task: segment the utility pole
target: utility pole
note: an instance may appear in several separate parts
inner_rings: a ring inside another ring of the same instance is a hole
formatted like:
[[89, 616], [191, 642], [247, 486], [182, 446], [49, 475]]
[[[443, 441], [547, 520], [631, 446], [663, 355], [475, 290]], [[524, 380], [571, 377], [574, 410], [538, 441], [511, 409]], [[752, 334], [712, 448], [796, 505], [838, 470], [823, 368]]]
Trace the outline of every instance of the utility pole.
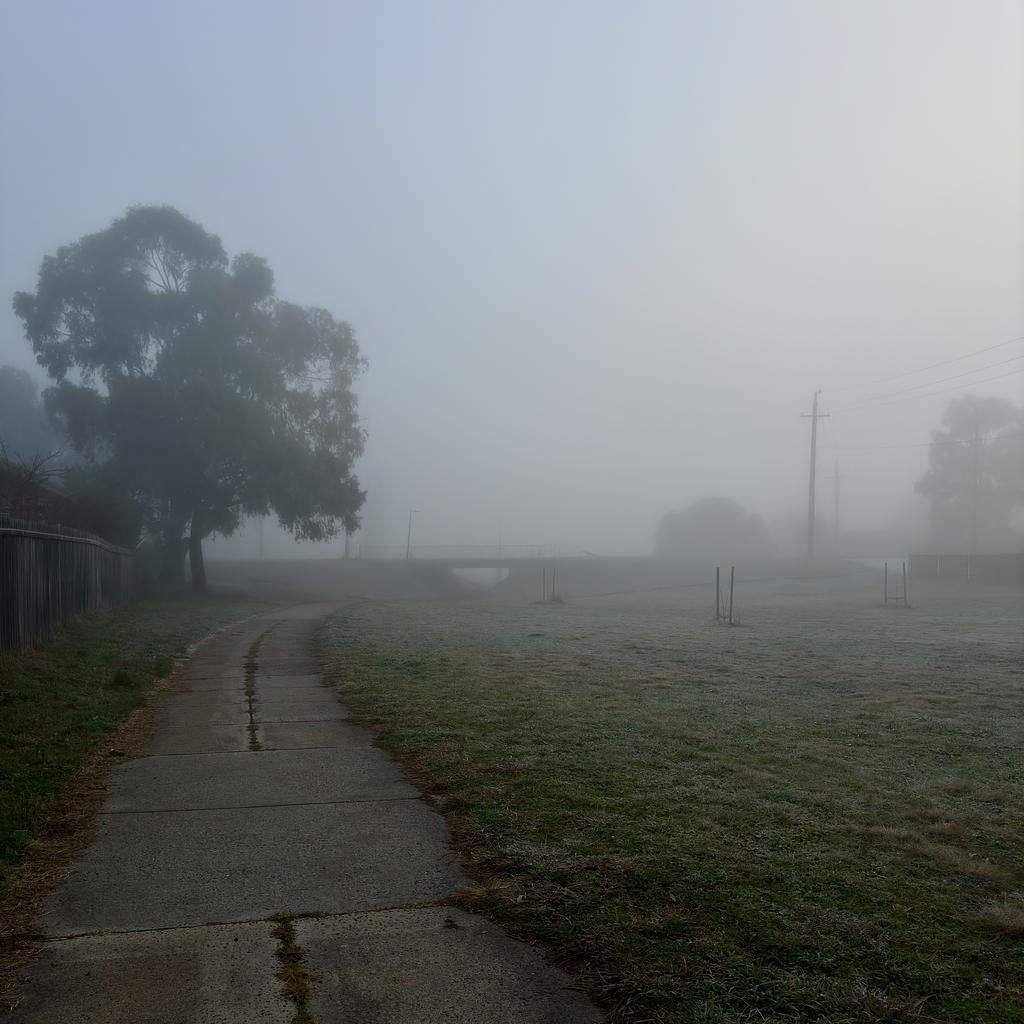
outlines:
[[839, 556], [840, 546], [840, 512], [839, 469], [839, 457], [837, 456], [835, 462], [834, 497], [834, 525], [835, 547], [835, 555]]
[[420, 510], [410, 509], [409, 513], [406, 551], [405, 556], [406, 560], [410, 560], [411, 548], [411, 536], [413, 515]]
[[974, 407], [974, 429], [972, 441], [973, 454], [972, 463], [972, 501], [969, 544], [967, 568], [967, 578], [971, 579], [972, 559], [976, 555], [977, 541], [977, 525], [980, 479], [980, 439], [977, 406]]
[[810, 467], [809, 474], [808, 518], [807, 529], [807, 557], [814, 557], [815, 531], [815, 492], [817, 423], [820, 418], [828, 418], [828, 414], [818, 413], [818, 397], [821, 391], [816, 391], [813, 396], [811, 414], [801, 414], [803, 418], [809, 418], [811, 423]]

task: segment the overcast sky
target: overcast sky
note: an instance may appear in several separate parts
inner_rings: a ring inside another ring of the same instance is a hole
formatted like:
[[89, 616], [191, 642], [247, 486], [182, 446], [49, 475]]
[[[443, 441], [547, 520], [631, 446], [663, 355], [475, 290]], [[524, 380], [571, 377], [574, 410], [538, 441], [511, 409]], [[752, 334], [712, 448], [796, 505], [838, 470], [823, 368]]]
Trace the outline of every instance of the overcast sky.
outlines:
[[[282, 298], [325, 306], [355, 326], [371, 366], [358, 388], [369, 441], [359, 472], [369, 491], [367, 541], [404, 544], [407, 509], [419, 508], [416, 541], [433, 543], [552, 543], [601, 551], [644, 550], [660, 513], [711, 492], [737, 498], [768, 517], [801, 517], [805, 509], [809, 403], [816, 387], [833, 415], [821, 427], [822, 503], [829, 508], [833, 459], [841, 453], [845, 523], [876, 527], [904, 514], [926, 458], [925, 442], [954, 386], [1001, 375], [975, 391], [1023, 398], [1024, 369], [1024, 337], [1024, 7], [1015, 0], [780, 0], [467, 2], [62, 2], [0, 0], [0, 116], [4, 153], [0, 174], [0, 362], [33, 363], [8, 302], [15, 288], [33, 288], [40, 259], [61, 244], [105, 226], [131, 203], [171, 203], [221, 236], [230, 253], [250, 249], [271, 261]], [[879, 380], [998, 344], [1001, 348], [911, 376]]]

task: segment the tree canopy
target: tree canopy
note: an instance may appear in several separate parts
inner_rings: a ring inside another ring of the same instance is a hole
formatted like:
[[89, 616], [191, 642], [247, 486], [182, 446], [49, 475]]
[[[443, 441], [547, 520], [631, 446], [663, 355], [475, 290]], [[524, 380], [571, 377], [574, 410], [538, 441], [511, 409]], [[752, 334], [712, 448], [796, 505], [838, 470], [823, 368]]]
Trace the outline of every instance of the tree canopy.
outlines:
[[659, 522], [655, 538], [655, 553], [661, 557], [684, 558], [702, 562], [729, 561], [765, 557], [772, 553], [772, 544], [763, 521], [756, 515], [749, 513], [736, 501], [722, 497], [706, 497], [695, 502], [685, 510], [667, 513]]
[[72, 446], [128, 489], [141, 505], [147, 525], [163, 539], [165, 576], [179, 575], [187, 539], [194, 587], [205, 586], [201, 541], [212, 533], [231, 534], [246, 514], [276, 513], [279, 522], [299, 539], [324, 539], [357, 528], [363, 495], [352, 467], [365, 445], [352, 384], [365, 365], [351, 327], [320, 308], [301, 307], [276, 298], [272, 271], [264, 260], [247, 252], [229, 259], [218, 237], [170, 206], [136, 206], [102, 232], [85, 236], [42, 260], [36, 293], [18, 292], [13, 303], [37, 357], [56, 382], [44, 395], [48, 408], [64, 420]]
[[1005, 398], [968, 396], [951, 400], [942, 418], [942, 427], [933, 431], [928, 471], [915, 487], [929, 502], [931, 540], [943, 549], [964, 553], [1018, 549], [1024, 535], [1014, 519], [1024, 512], [1024, 411]]

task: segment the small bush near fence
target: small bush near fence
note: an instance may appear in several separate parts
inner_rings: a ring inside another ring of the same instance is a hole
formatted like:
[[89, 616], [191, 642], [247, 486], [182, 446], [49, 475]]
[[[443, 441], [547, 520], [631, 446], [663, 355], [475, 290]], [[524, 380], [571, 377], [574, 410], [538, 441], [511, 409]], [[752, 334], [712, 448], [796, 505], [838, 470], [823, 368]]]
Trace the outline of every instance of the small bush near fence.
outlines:
[[54, 630], [80, 614], [113, 608], [131, 601], [135, 588], [134, 552], [110, 544], [89, 533], [56, 525], [26, 521], [0, 514], [0, 653], [7, 654], [29, 647], [43, 640]]

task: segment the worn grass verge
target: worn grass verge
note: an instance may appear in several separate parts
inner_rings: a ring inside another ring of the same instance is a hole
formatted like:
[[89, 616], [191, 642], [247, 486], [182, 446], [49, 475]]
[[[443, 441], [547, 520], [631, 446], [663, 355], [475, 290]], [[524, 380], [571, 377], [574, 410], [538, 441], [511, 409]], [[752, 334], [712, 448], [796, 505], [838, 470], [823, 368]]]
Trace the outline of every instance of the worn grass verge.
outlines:
[[897, 619], [873, 609], [750, 609], [743, 632], [709, 629], [704, 610], [562, 606], [512, 608], [463, 604], [360, 604], [328, 626], [321, 639], [329, 674], [360, 718], [381, 730], [381, 741], [440, 797], [466, 864], [479, 881], [468, 901], [569, 965], [621, 1020], [723, 1024], [827, 1021], [842, 1024], [895, 1021], [1005, 1023], [1024, 1020], [1024, 945], [1021, 940], [1024, 796], [1020, 767], [1019, 621], [1014, 611], [970, 618], [911, 609]]

